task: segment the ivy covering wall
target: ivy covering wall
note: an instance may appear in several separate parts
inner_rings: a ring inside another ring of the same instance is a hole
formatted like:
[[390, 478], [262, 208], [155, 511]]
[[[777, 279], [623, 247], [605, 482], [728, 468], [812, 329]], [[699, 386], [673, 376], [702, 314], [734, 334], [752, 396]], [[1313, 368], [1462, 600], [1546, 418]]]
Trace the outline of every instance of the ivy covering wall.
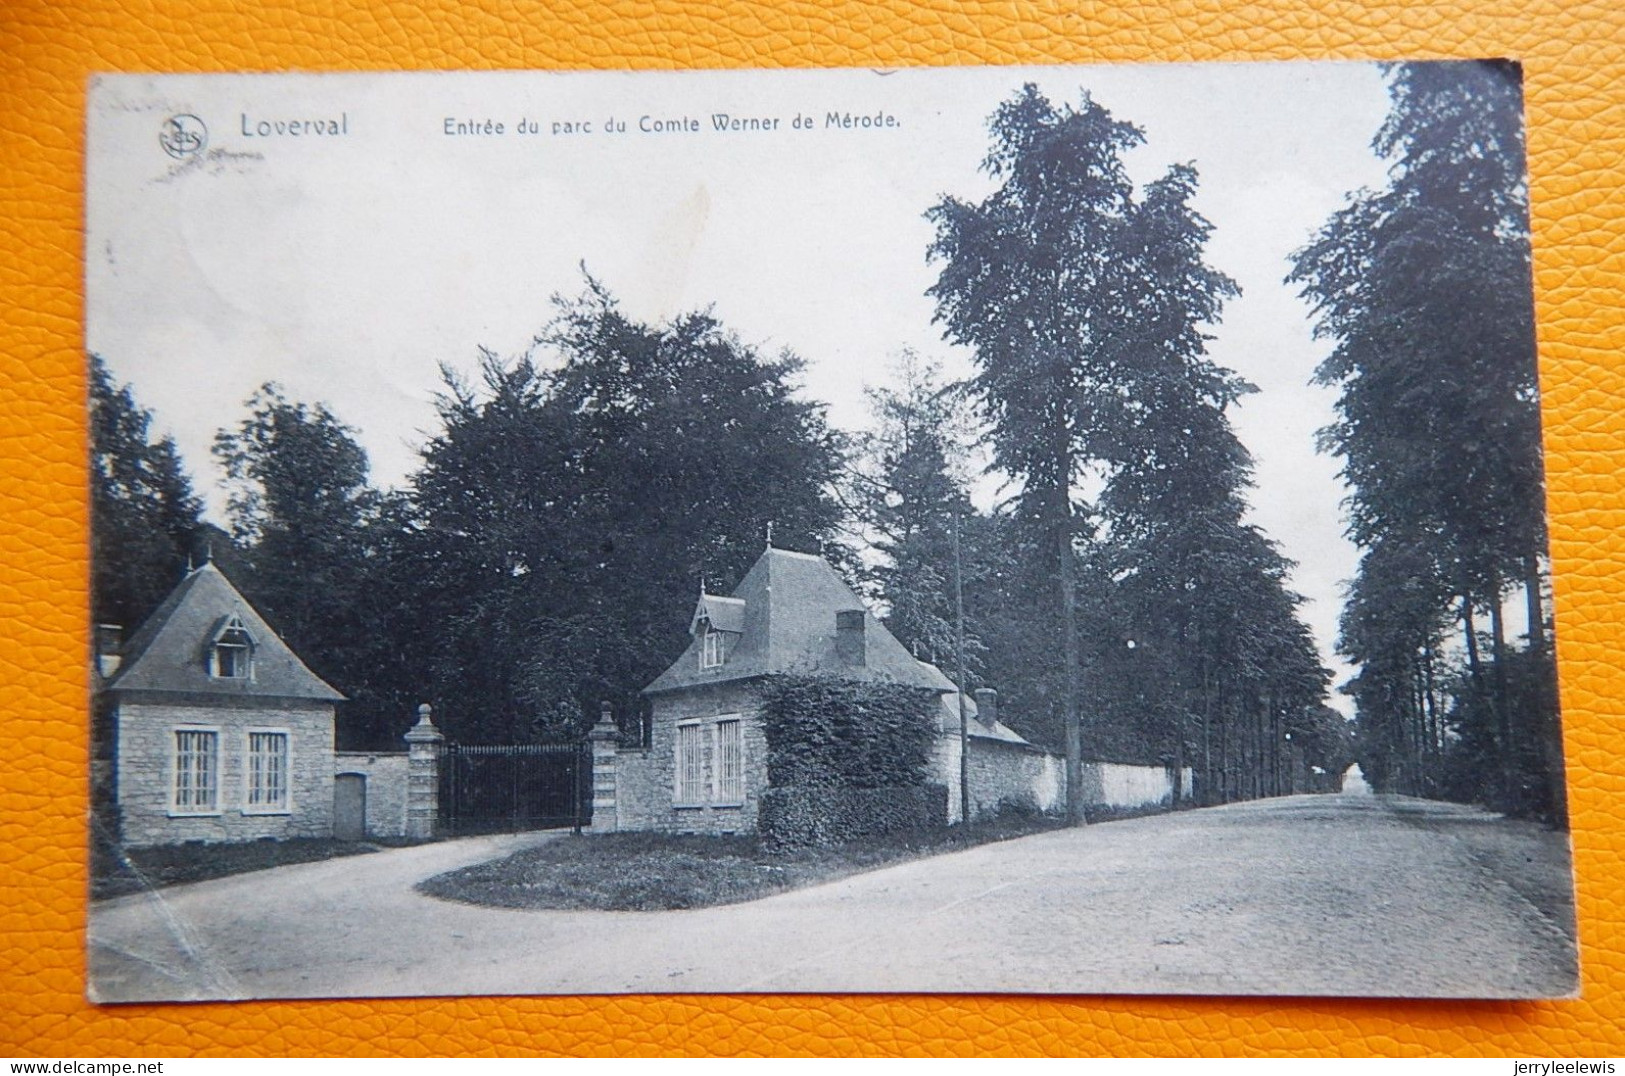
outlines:
[[936, 732], [939, 695], [935, 690], [897, 684], [781, 674], [766, 681], [763, 702], [769, 790], [762, 799], [759, 831], [770, 848], [836, 844], [874, 834], [946, 825], [946, 788], [930, 781], [929, 761]]
[[928, 780], [927, 766], [937, 727], [938, 691], [899, 684], [799, 675], [778, 675], [766, 680], [763, 709], [768, 752], [768, 782], [771, 787], [873, 788], [922, 786]]

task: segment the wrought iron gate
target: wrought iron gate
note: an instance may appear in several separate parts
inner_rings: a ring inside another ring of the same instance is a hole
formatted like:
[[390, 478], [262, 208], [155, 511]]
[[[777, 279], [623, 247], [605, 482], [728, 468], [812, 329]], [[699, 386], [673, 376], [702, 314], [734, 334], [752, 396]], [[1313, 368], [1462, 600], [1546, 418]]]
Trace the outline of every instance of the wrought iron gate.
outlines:
[[440, 746], [439, 811], [442, 832], [452, 836], [570, 827], [578, 831], [590, 821], [591, 754], [588, 745], [570, 744], [481, 746], [446, 743]]

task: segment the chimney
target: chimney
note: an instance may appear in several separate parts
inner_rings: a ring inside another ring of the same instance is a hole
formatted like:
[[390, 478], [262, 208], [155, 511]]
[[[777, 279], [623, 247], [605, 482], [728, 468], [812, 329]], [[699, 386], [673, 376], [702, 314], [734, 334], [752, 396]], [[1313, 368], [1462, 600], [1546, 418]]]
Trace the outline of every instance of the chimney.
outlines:
[[978, 711], [978, 718], [984, 725], [991, 729], [996, 726], [998, 719], [998, 694], [996, 690], [984, 687], [975, 690], [973, 694]]
[[97, 671], [102, 678], [109, 678], [116, 673], [121, 664], [122, 626], [112, 624], [97, 624], [94, 629], [94, 640]]
[[836, 653], [841, 662], [847, 665], [861, 666], [866, 664], [865, 611], [860, 610], [844, 610], [836, 612]]

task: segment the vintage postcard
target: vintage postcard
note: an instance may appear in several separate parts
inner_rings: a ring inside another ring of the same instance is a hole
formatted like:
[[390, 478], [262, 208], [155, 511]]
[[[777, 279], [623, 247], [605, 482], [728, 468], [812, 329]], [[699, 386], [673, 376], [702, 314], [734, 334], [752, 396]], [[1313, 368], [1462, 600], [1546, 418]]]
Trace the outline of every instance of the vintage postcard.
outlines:
[[1545, 525], [1520, 67], [1487, 62], [671, 73], [105, 76], [89, 95], [86, 252], [93, 526], [89, 995], [99, 1003], [244, 998], [727, 992], [1129, 993], [1524, 998], [1572, 996], [1578, 970]]

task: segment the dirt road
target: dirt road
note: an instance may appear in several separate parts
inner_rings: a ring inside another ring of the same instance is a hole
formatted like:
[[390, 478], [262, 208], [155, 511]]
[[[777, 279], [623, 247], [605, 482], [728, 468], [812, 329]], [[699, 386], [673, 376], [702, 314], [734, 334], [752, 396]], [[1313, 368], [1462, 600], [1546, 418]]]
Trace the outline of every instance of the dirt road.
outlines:
[[1566, 837], [1467, 808], [1389, 797], [1305, 795], [1051, 833], [924, 860], [742, 905], [696, 911], [639, 913], [509, 911], [444, 903], [412, 892], [416, 880], [545, 838], [485, 838], [296, 866], [93, 905], [89, 930], [92, 997], [101, 1001], [268, 997], [579, 993], [952, 991], [1527, 997], [1568, 995], [1577, 985]]

